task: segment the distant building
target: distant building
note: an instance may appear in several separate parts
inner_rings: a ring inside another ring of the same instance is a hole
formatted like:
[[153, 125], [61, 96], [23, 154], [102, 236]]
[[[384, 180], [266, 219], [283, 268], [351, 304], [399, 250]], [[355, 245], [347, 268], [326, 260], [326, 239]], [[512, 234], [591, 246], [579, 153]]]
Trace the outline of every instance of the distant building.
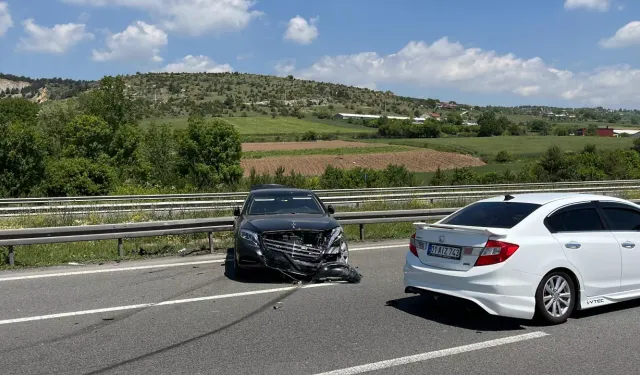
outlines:
[[[383, 117], [383, 115], [373, 115], [359, 114], [343, 113], [339, 113], [334, 117], [337, 119], [377, 119]], [[398, 120], [407, 120], [411, 119], [415, 122], [424, 122], [426, 118], [422, 117], [417, 117], [413, 118], [404, 116], [385, 116], [389, 119]]]
[[635, 138], [639, 138], [640, 136], [640, 130], [614, 130], [614, 133], [616, 137], [619, 137], [623, 135], [624, 134], [628, 134], [630, 137]]
[[[600, 137], [612, 137], [616, 136], [614, 132], [614, 129], [610, 128], [606, 127], [608, 128], [598, 128], [596, 132], [596, 135]], [[586, 136], [587, 134], [588, 129], [587, 128], [583, 128], [575, 131], [575, 135], [578, 136]]]
[[448, 103], [440, 102], [439, 105], [441, 108], [450, 109], [456, 109], [458, 104], [449, 102]]

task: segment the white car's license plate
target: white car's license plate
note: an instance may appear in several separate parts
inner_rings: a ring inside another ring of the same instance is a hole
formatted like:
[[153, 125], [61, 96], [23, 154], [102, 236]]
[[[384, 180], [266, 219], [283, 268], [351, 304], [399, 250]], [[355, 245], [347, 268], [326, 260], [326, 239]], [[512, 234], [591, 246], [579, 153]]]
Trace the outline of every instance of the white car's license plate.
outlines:
[[459, 260], [461, 257], [461, 248], [457, 247], [439, 245], [435, 244], [429, 244], [427, 251], [427, 254], [430, 256]]

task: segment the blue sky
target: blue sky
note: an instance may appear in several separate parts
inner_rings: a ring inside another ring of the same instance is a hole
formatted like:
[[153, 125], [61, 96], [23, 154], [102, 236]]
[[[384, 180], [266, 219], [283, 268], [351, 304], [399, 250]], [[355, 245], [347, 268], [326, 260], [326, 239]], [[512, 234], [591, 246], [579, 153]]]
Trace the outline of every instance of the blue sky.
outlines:
[[483, 105], [518, 105], [522, 104], [640, 108], [640, 1], [632, 0], [446, 0], [261, 0], [0, 0], [0, 43], [3, 53], [0, 63], [0, 72], [36, 77], [65, 77], [79, 79], [97, 79], [105, 75], [155, 71], [233, 71], [294, 76], [393, 91], [399, 95], [436, 98]]

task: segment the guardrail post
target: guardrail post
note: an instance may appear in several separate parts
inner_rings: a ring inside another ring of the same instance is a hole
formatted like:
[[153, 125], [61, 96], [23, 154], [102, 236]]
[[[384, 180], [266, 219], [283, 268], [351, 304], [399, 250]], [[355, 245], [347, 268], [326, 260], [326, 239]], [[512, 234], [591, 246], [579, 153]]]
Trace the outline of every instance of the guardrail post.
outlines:
[[359, 224], [359, 236], [361, 241], [364, 240], [364, 224]]
[[124, 257], [123, 242], [122, 238], [118, 238], [118, 255], [120, 258]]
[[212, 232], [208, 232], [208, 236], [209, 248], [211, 254], [215, 253], [214, 252], [214, 247], [213, 234]]
[[9, 255], [9, 264], [10, 266], [14, 266], [14, 246], [10, 246], [8, 247]]

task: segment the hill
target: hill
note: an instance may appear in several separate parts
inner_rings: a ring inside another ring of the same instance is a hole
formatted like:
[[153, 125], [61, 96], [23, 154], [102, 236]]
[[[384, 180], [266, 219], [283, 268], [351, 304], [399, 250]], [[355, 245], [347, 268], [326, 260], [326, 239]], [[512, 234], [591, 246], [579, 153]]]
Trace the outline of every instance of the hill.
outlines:
[[[465, 114], [472, 119], [477, 117], [481, 111], [492, 110], [519, 120], [530, 119], [530, 116], [557, 116], [553, 121], [594, 121], [637, 124], [640, 120], [640, 111], [620, 110], [609, 110], [602, 108], [567, 108], [530, 106], [508, 107], [494, 106], [482, 107], [451, 102], [453, 108], [447, 108], [449, 103], [442, 103], [437, 98], [414, 98], [396, 95], [389, 91], [379, 91], [337, 84], [296, 79], [292, 76], [282, 77], [233, 72], [235, 73], [148, 73], [123, 76], [130, 92], [140, 102], [143, 118], [181, 117], [196, 112], [205, 115], [231, 117], [280, 116], [329, 118], [339, 112], [346, 112], [362, 114], [381, 114], [405, 116], [419, 116], [429, 112]], [[39, 102], [59, 100], [72, 97], [98, 86], [98, 81], [81, 81], [59, 78], [39, 79], [0, 73], [0, 97], [20, 96]]]

